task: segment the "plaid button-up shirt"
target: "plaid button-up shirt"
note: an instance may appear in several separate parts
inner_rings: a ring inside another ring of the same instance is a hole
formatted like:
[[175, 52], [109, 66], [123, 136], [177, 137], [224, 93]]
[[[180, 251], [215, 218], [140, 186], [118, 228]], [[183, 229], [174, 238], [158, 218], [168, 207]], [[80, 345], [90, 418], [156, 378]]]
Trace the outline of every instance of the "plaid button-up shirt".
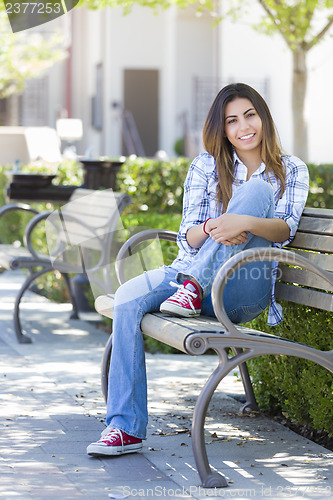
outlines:
[[[216, 198], [217, 176], [215, 159], [207, 153], [203, 153], [194, 159], [189, 169], [184, 186], [183, 215], [177, 239], [179, 250], [178, 255], [172, 266], [184, 274], [199, 250], [191, 247], [186, 240], [186, 232], [191, 226], [200, 224], [210, 217], [215, 218], [222, 214], [222, 205], [217, 203]], [[290, 155], [282, 155], [282, 161], [286, 171], [286, 187], [283, 196], [279, 199], [280, 187], [274, 176], [270, 173], [270, 179], [265, 172], [265, 164], [261, 163], [260, 167], [252, 174], [252, 178], [258, 178], [271, 183], [274, 191], [275, 209], [274, 217], [284, 219], [290, 229], [290, 238], [284, 242], [273, 243], [273, 246], [282, 247], [291, 242], [295, 235], [301, 215], [307, 199], [309, 187], [309, 176], [307, 166], [297, 157]], [[269, 307], [268, 324], [276, 326], [283, 318], [281, 305], [276, 302], [274, 294], [275, 290], [276, 270], [277, 263], [274, 263], [272, 277], [272, 294]], [[234, 192], [242, 183], [246, 182], [247, 169], [234, 152], [235, 168], [234, 172], [235, 178], [232, 188]]]

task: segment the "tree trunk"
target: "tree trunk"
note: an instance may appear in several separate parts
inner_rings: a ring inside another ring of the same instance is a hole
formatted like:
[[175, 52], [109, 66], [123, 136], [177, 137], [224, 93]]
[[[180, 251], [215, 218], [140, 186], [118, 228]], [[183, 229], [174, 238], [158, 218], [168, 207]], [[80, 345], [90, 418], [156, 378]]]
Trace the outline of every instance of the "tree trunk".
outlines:
[[10, 126], [18, 126], [19, 124], [20, 113], [19, 102], [19, 98], [18, 94], [12, 94], [7, 98], [6, 117], [6, 121], [5, 125]]
[[293, 124], [293, 151], [295, 155], [301, 158], [305, 162], [309, 161], [308, 160], [307, 126], [304, 114], [307, 85], [307, 80], [306, 51], [298, 46], [293, 52], [293, 73], [292, 96]]

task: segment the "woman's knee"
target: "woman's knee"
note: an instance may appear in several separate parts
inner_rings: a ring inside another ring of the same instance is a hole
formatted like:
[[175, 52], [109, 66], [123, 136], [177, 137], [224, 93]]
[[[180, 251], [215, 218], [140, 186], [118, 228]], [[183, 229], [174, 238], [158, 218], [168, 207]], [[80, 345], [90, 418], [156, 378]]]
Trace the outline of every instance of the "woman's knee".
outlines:
[[155, 270], [146, 272], [136, 277], [129, 280], [120, 286], [117, 290], [115, 294], [115, 305], [120, 306], [118, 305], [127, 304], [134, 301], [138, 303], [142, 302], [150, 292], [156, 291], [164, 281], [166, 275], [164, 269], [157, 269]]
[[274, 191], [272, 185], [268, 182], [262, 179], [252, 178], [248, 182], [244, 182], [241, 187], [243, 189], [248, 191], [248, 195], [252, 195], [259, 198], [265, 198], [274, 199]]
[[274, 192], [270, 183], [260, 179], [251, 179], [248, 181], [243, 183], [236, 190], [229, 203], [227, 211], [233, 213], [244, 213], [244, 209], [250, 215], [262, 217], [273, 217], [274, 213]]

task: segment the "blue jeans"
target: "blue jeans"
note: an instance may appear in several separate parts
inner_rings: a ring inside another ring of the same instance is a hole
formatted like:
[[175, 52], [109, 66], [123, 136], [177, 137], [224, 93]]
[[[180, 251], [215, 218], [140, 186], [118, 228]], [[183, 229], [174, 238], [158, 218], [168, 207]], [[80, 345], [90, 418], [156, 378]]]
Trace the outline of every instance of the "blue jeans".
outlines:
[[[194, 277], [203, 288], [202, 314], [214, 316], [210, 292], [213, 281], [219, 267], [234, 254], [246, 248], [259, 247], [268, 247], [273, 244], [266, 239], [249, 234], [246, 243], [230, 247], [216, 243], [209, 237], [194, 258], [190, 267], [183, 274], [171, 266], [147, 272], [123, 284], [117, 291], [115, 297], [113, 323], [113, 342], [109, 375], [109, 388], [107, 406], [107, 424], [116, 427], [137, 438], [145, 439], [148, 419], [147, 404], [147, 386], [143, 338], [140, 326], [141, 320], [145, 313], [159, 311], [160, 304], [174, 293], [174, 289], [169, 283], [176, 280], [180, 282], [190, 276]], [[238, 270], [229, 280], [225, 290], [224, 299], [226, 310], [231, 320], [236, 323], [249, 321], [259, 315], [268, 304], [271, 290], [271, 262], [250, 263]], [[244, 214], [265, 218], [274, 218], [274, 207], [273, 190], [270, 184], [264, 181], [253, 179], [243, 184], [238, 188], [230, 201], [227, 211], [231, 213]]]

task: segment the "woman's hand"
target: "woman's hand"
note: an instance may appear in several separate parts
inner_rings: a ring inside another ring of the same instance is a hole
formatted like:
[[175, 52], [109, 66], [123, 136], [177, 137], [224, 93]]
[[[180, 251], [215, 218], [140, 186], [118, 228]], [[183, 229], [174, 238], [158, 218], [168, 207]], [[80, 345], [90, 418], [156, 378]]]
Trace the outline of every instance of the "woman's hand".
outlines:
[[211, 219], [207, 221], [205, 228], [207, 232], [212, 239], [218, 243], [221, 243], [227, 246], [231, 246], [241, 244], [247, 242], [248, 235], [245, 229], [245, 221], [244, 216], [236, 214], [225, 213], [215, 219]]
[[[225, 213], [214, 219], [208, 219], [207, 222], [193, 226], [187, 231], [186, 237], [189, 244], [193, 248], [200, 248], [209, 236], [216, 242], [229, 246], [238, 245], [247, 241], [248, 233], [265, 238], [269, 241], [279, 242], [283, 242], [287, 241], [290, 235], [290, 230], [288, 225], [282, 218], [261, 218], [252, 216], [227, 213]], [[206, 233], [202, 232], [204, 226]]]

